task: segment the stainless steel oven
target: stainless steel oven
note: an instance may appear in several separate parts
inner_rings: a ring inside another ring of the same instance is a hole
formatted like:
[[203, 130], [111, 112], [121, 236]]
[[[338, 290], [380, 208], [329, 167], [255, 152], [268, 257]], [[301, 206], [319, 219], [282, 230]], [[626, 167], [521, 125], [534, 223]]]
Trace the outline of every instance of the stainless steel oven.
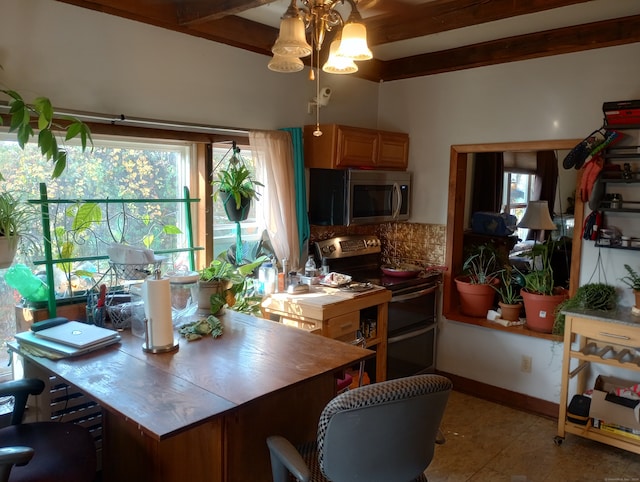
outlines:
[[389, 306], [387, 350], [387, 378], [391, 379], [435, 371], [437, 323], [437, 307], [438, 293], [440, 284], [438, 280], [431, 280], [428, 284], [400, 289], [394, 292]]
[[[393, 293], [388, 308], [387, 351], [387, 375], [388, 379], [435, 371], [437, 339], [437, 306], [442, 276], [441, 271], [426, 269], [414, 277], [384, 276], [380, 268], [381, 243], [377, 237], [370, 235], [351, 235], [320, 241], [315, 244], [318, 261], [322, 258], [326, 258], [331, 271], [335, 271], [350, 275], [355, 281], [368, 282], [385, 287]], [[369, 316], [365, 311], [361, 316]]]

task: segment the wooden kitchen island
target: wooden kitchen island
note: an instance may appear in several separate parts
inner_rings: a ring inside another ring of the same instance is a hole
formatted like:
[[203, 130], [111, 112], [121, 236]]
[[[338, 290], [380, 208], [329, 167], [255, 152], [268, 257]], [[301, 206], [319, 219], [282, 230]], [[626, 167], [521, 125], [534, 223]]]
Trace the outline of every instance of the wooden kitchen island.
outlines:
[[375, 373], [375, 381], [380, 382], [386, 380], [387, 348], [388, 305], [391, 298], [391, 291], [377, 286], [370, 290], [361, 292], [353, 292], [317, 285], [311, 285], [309, 293], [294, 294], [284, 293], [275, 293], [266, 298], [261, 305], [265, 318], [275, 318], [284, 323], [293, 325], [316, 334], [348, 342], [355, 339], [357, 330], [361, 328], [361, 323], [369, 322], [372, 317], [376, 325], [375, 335], [366, 338], [367, 347], [375, 350], [376, 354]]
[[[75, 387], [102, 407], [102, 481], [171, 482], [202, 482], [206, 481], [255, 482], [271, 480], [269, 456], [265, 440], [268, 435], [281, 434], [296, 443], [314, 439], [321, 410], [336, 393], [336, 378], [342, 376], [344, 368], [375, 355], [371, 351], [262, 319], [227, 310], [222, 318], [224, 329], [223, 335], [216, 339], [209, 337], [190, 342], [180, 338], [178, 352], [152, 354], [142, 351], [142, 340], [124, 331], [121, 343], [75, 358], [52, 360], [24, 352], [13, 341], [9, 346], [24, 360], [25, 374], [55, 377], [55, 384]], [[39, 403], [36, 399], [29, 412], [40, 411]]]

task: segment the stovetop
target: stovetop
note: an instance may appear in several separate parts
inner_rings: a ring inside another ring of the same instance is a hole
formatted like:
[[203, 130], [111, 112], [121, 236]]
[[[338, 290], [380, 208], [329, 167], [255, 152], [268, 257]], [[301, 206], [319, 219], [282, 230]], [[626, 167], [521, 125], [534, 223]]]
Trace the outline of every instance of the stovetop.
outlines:
[[351, 276], [354, 282], [366, 282], [381, 286], [393, 291], [400, 290], [412, 287], [421, 288], [435, 283], [441, 279], [441, 271], [427, 268], [416, 277], [397, 277], [384, 275], [381, 270], [381, 241], [374, 235], [349, 235], [328, 239], [315, 243], [316, 255], [319, 260], [324, 258], [328, 264], [329, 270]]

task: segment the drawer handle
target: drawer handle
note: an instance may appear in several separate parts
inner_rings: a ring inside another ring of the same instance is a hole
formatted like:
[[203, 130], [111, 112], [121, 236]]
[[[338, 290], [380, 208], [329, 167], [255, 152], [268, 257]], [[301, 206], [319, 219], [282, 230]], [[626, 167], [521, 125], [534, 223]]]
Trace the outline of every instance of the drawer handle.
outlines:
[[630, 340], [630, 337], [627, 336], [610, 333], [603, 332], [599, 332], [599, 335], [615, 338], [620, 339], [626, 340]]
[[352, 323], [351, 322], [340, 325], [340, 330], [343, 331], [344, 331], [351, 328], [352, 327]]

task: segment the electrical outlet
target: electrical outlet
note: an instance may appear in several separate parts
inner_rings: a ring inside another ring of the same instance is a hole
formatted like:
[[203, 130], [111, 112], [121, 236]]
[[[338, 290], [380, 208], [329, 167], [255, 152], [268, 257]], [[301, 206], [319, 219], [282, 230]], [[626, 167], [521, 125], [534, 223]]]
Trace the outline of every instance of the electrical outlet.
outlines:
[[532, 357], [530, 356], [522, 355], [521, 362], [521, 371], [527, 373], [531, 373], [532, 369]]

